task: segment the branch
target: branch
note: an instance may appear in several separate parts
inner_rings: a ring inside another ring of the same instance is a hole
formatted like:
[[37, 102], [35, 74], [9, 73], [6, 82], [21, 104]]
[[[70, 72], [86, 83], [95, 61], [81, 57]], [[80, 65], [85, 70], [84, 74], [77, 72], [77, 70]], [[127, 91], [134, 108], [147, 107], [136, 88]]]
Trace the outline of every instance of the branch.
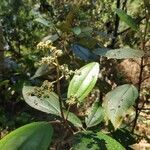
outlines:
[[124, 10], [126, 6], [127, 2], [127, 0], [125, 0], [122, 5], [122, 10]]
[[[113, 37], [110, 47], [113, 48], [115, 44], [116, 39], [118, 35], [117, 31], [118, 33], [119, 21], [120, 20], [117, 14], [116, 13], [115, 26], [115, 27], [113, 35], [114, 39]], [[117, 2], [116, 7], [119, 8], [120, 8], [120, 0], [117, 0]]]
[[3, 76], [4, 68], [3, 61], [4, 63], [4, 44], [3, 31], [2, 26], [0, 21], [0, 77]]
[[[141, 86], [142, 85], [143, 77], [144, 62], [144, 57], [141, 58], [140, 71], [139, 80], [138, 87], [138, 91], [139, 95], [136, 101], [136, 112], [133, 126], [132, 131], [133, 134], [134, 132], [134, 130], [136, 126], [139, 115], [141, 111], [141, 109], [140, 111], [138, 107], [140, 100]], [[142, 50], [145, 51], [145, 43], [148, 26], [148, 23], [149, 19], [148, 14], [146, 18], [146, 23], [144, 31], [144, 35], [143, 35], [142, 39], [141, 43], [142, 41]], [[146, 9], [145, 12], [146, 14]], [[144, 105], [143, 106], [144, 108]]]
[[60, 85], [60, 80], [59, 79], [60, 77], [59, 64], [57, 57], [56, 60], [57, 68], [56, 66], [57, 72], [57, 82], [58, 80], [57, 85], [57, 91], [59, 96], [59, 100], [61, 115], [62, 119], [64, 124], [68, 130], [72, 133], [73, 133], [73, 131], [69, 125], [68, 124], [66, 119], [64, 115], [63, 109], [63, 105], [61, 96]]

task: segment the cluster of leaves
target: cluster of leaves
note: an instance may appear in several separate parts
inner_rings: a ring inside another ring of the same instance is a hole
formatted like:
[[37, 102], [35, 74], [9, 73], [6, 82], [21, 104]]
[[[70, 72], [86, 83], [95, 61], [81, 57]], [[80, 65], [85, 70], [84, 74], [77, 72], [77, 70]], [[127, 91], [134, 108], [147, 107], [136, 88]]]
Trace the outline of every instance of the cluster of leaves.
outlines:
[[[110, 119], [115, 128], [119, 127], [123, 118], [127, 112], [127, 111], [133, 104], [138, 95], [137, 89], [132, 85], [127, 84], [120, 86], [107, 94], [106, 95], [105, 100], [105, 104], [104, 109], [100, 106], [98, 106], [98, 102], [96, 101], [90, 110], [91, 111], [85, 120], [86, 125], [88, 128], [96, 125], [100, 123], [104, 118], [105, 115]], [[73, 103], [77, 103], [80, 105], [85, 99], [89, 93], [93, 88], [97, 80], [99, 71], [99, 64], [95, 62], [92, 62], [78, 70], [78, 74], [74, 76], [69, 85], [66, 103], [73, 104], [69, 102], [73, 100]], [[29, 132], [30, 136], [26, 135], [26, 138], [22, 141], [31, 141], [35, 142], [35, 138], [37, 139], [35, 145], [31, 142], [30, 143], [26, 142], [17, 141], [15, 149], [20, 148], [34, 147], [38, 147], [39, 142], [40, 138], [38, 136], [42, 134], [46, 140], [40, 139], [46, 143], [41, 143], [46, 149], [49, 144], [52, 133], [51, 125], [47, 127], [41, 131], [43, 123], [32, 123], [31, 125], [27, 125], [18, 129], [10, 134], [3, 139], [0, 144], [2, 149], [6, 149], [11, 146], [11, 142], [13, 145], [13, 140], [17, 139], [27, 133], [26, 129], [33, 132]], [[61, 117], [61, 108], [59, 104], [59, 97], [53, 92], [48, 91], [44, 90], [44, 94], [40, 95], [41, 94], [35, 92], [36, 87], [24, 86], [23, 91], [23, 95], [25, 100], [28, 104], [34, 108], [44, 112], [56, 115]], [[79, 135], [85, 134], [85, 138], [83, 135], [79, 144], [75, 144], [74, 149], [76, 149], [81, 146], [82, 148], [87, 147], [84, 143], [88, 145], [93, 149], [98, 147], [96, 146], [103, 147], [107, 147], [107, 149], [112, 149], [110, 148], [116, 146], [117, 149], [124, 149], [120, 144], [106, 135], [101, 133], [94, 134], [93, 132], [86, 132]], [[75, 126], [82, 129], [82, 124], [79, 118], [72, 113], [68, 112], [63, 108], [63, 112], [66, 119], [72, 123]], [[101, 146], [101, 139], [108, 143]], [[92, 137], [94, 143], [88, 139]], [[50, 132], [47, 132], [47, 128], [49, 128]], [[89, 145], [88, 141], [93, 143]], [[8, 139], [10, 140], [10, 144], [8, 143]], [[45, 126], [48, 124], [44, 122]], [[37, 128], [33, 127], [37, 125]], [[28, 137], [33, 138], [32, 140]], [[3, 144], [6, 143], [8, 144]]]
[[[4, 27], [4, 36], [9, 49], [5, 56], [14, 57], [19, 65], [11, 72], [11, 76], [17, 74], [22, 81], [15, 80], [15, 87], [10, 84], [10, 75], [5, 76], [0, 83], [0, 87], [4, 88], [2, 97], [6, 99], [4, 90], [9, 88], [11, 100], [17, 97], [19, 102], [21, 98], [21, 88], [23, 97], [26, 103], [35, 109], [51, 115], [55, 123], [63, 126], [63, 130], [67, 131], [70, 140], [72, 149], [90, 149], [94, 150], [99, 149], [124, 149], [129, 146], [124, 144], [125, 141], [119, 141], [119, 137], [113, 140], [113, 133], [118, 129], [126, 125], [123, 121], [127, 115], [132, 115], [133, 110], [136, 100], [139, 96], [138, 90], [135, 85], [127, 83], [122, 85], [118, 80], [117, 85], [114, 89], [112, 84], [106, 78], [107, 72], [103, 72], [104, 68], [107, 70], [107, 64], [113, 60], [117, 62], [126, 59], [142, 58], [146, 55], [144, 51], [138, 49], [136, 44], [141, 40], [140, 34], [144, 34], [140, 30], [139, 24], [129, 15], [125, 11], [127, 1], [120, 3], [121, 7], [116, 9], [116, 3], [111, 0], [94, 1], [82, 0], [77, 3], [76, 1], [70, 2], [66, 1], [62, 2], [54, 1], [48, 2], [44, 0], [33, 2], [26, 0], [26, 3], [22, 1], [17, 2], [19, 7], [14, 6], [15, 1], [9, 2], [2, 1], [2, 7], [8, 6], [8, 12], [2, 8], [2, 23]], [[9, 134], [0, 141], [0, 149], [40, 149], [45, 150], [49, 147], [50, 143], [55, 143], [55, 138], [51, 138], [54, 134], [51, 122], [35, 122], [19, 128]], [[128, 26], [131, 31], [131, 36], [135, 36], [130, 43], [124, 41], [126, 35], [118, 37]], [[90, 103], [90, 93], [97, 89], [100, 93], [97, 97], [96, 93], [93, 99]], [[82, 116], [72, 110], [74, 107], [79, 111], [86, 109]], [[84, 107], [86, 102], [92, 104], [88, 108]], [[13, 91], [19, 92], [12, 99]], [[37, 46], [37, 50], [35, 46], [42, 37], [41, 41]], [[128, 4], [136, 3], [133, 1], [129, 1]], [[109, 17], [115, 17], [111, 22]], [[144, 18], [141, 13], [139, 19]], [[100, 129], [104, 129], [104, 133], [99, 131]], [[117, 23], [119, 17], [121, 24]], [[33, 76], [29, 75], [36, 71]], [[144, 2], [140, 6], [144, 7]], [[10, 13], [12, 17], [9, 20]]]

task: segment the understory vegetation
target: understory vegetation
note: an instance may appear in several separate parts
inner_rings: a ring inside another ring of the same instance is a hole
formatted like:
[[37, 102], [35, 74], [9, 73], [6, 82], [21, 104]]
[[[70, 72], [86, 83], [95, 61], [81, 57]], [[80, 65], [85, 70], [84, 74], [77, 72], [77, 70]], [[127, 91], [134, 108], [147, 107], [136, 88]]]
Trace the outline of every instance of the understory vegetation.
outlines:
[[150, 53], [149, 49], [150, 45], [149, 35], [150, 7], [150, 0], [144, 0], [65, 0], [1, 0], [0, 5], [0, 134], [0, 150], [70, 150], [101, 150], [150, 149], [150, 131], [149, 127], [150, 123], [149, 117], [150, 103], [149, 95], [150, 89], [150, 58], [149, 60]]

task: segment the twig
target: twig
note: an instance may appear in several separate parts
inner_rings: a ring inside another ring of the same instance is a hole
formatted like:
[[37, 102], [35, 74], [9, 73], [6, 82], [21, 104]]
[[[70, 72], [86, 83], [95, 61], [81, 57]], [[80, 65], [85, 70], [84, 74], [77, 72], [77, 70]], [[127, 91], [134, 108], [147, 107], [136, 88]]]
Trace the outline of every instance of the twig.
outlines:
[[56, 57], [56, 61], [57, 67], [56, 66], [57, 74], [57, 82], [58, 80], [57, 85], [57, 91], [59, 98], [60, 109], [62, 118], [63, 118], [64, 121], [65, 119], [63, 111], [63, 107], [61, 97], [60, 84], [60, 79], [59, 81], [60, 76], [59, 67], [59, 63]]
[[126, 6], [127, 2], [127, 0], [125, 0], [122, 5], [122, 10], [124, 10]]
[[57, 82], [63, 78], [65, 76], [61, 75], [63, 76], [59, 77], [59, 79], [54, 80], [56, 81], [51, 82], [51, 84], [57, 83]]
[[143, 68], [143, 64], [144, 60], [142, 56], [141, 60], [140, 71], [139, 80], [138, 87], [138, 91], [139, 95], [136, 101], [136, 112], [134, 121], [132, 131], [133, 134], [134, 132], [134, 131], [137, 121], [139, 114], [138, 103], [139, 105], [140, 98], [141, 86], [142, 82]]
[[142, 112], [146, 111], [150, 111], [150, 108], [142, 108], [141, 110]]
[[71, 106], [70, 104], [67, 110], [66, 116], [65, 120], [66, 118], [66, 122], [69, 114], [70, 106]]
[[150, 76], [143, 78], [142, 81], [143, 82], [148, 79], [150, 78]]
[[[138, 106], [140, 101], [141, 86], [142, 84], [143, 79], [142, 81], [143, 76], [142, 78], [143, 74], [144, 64], [144, 57], [141, 58], [140, 71], [139, 78], [138, 89], [139, 95], [136, 101], [136, 112], [133, 126], [132, 131], [133, 134], [134, 132], [134, 130], [137, 123], [137, 120], [141, 110], [140, 111]], [[142, 50], [145, 51], [145, 44], [146, 36], [148, 25], [148, 21], [149, 19], [147, 15], [146, 20], [146, 24], [144, 32], [144, 35], [142, 39]], [[146, 14], [146, 9], [145, 12]]]
[[61, 38], [61, 34], [59, 33], [55, 24], [53, 21], [54, 20], [54, 16], [52, 15], [51, 14], [49, 18], [53, 26], [54, 31], [55, 31], [59, 38]]
[[61, 96], [60, 85], [60, 79], [59, 81], [60, 76], [59, 65], [58, 59], [56, 57], [57, 71], [57, 82], [58, 80], [57, 85], [57, 90], [59, 98], [59, 102], [60, 106], [61, 116], [64, 124], [68, 130], [72, 133], [73, 133], [73, 131], [68, 124], [66, 119], [64, 115], [63, 108], [62, 100]]
[[[118, 35], [117, 33], [118, 31], [119, 24], [119, 20], [120, 20], [117, 14], [116, 13], [115, 26], [115, 27], [113, 35], [114, 39], [113, 37], [111, 45], [110, 47], [113, 48], [115, 44], [116, 39]], [[120, 0], [117, 0], [117, 2], [116, 7], [119, 8], [120, 8]]]

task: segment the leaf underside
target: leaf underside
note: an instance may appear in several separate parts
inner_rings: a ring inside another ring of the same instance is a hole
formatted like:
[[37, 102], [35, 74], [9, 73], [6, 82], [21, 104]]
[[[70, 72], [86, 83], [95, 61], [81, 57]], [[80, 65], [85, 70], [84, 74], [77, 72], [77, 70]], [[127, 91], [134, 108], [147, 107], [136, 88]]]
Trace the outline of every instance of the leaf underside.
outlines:
[[[61, 117], [61, 113], [60, 109], [59, 98], [57, 94], [53, 92], [46, 93], [46, 95], [44, 95], [40, 97], [39, 97], [36, 95], [34, 95], [35, 89], [39, 87], [28, 86], [24, 86], [23, 89], [23, 95], [24, 99], [28, 105], [29, 105], [34, 108], [38, 110], [46, 113], [55, 115]], [[68, 118], [67, 120], [71, 122], [74, 125], [78, 127], [82, 127], [82, 124], [80, 119], [74, 114], [70, 112], [69, 113]], [[67, 111], [63, 110], [64, 111], [64, 115], [67, 113], [65, 112]]]
[[128, 112], [128, 111], [132, 106], [135, 102], [135, 101], [138, 96], [138, 92], [136, 88], [132, 85], [128, 84], [124, 84], [124, 85], [119, 86], [113, 90], [107, 93], [104, 99], [104, 106], [106, 113], [106, 114], [108, 118], [112, 123], [115, 129], [117, 129], [121, 124], [123, 119]]
[[140, 58], [144, 56], [144, 52], [140, 50], [136, 50], [129, 48], [112, 49], [104, 48], [99, 48], [97, 49], [96, 49], [93, 51], [95, 54], [109, 58], [122, 59], [136, 58]]

